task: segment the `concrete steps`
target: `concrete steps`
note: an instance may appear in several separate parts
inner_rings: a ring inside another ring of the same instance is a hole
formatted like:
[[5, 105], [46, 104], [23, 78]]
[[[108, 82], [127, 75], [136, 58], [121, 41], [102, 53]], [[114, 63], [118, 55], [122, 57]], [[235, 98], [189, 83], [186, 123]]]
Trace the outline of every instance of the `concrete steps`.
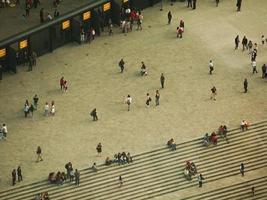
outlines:
[[[0, 192], [0, 199], [11, 200], [16, 200], [33, 199], [34, 195], [40, 192], [47, 191], [49, 192], [51, 199], [63, 200], [94, 199], [144, 199], [151, 198], [155, 196], [192, 187], [197, 187], [197, 180], [187, 181], [183, 175], [183, 169], [187, 160], [193, 160], [198, 168], [199, 172], [203, 173], [207, 183], [213, 181], [227, 177], [239, 174], [239, 164], [244, 161], [246, 171], [255, 170], [267, 166], [267, 121], [263, 121], [258, 123], [253, 124], [248, 131], [241, 132], [239, 128], [229, 131], [228, 138], [229, 144], [223, 139], [219, 139], [218, 145], [207, 147], [202, 146], [201, 142], [201, 138], [178, 144], [176, 151], [171, 151], [165, 147], [133, 156], [134, 163], [125, 165], [99, 166], [99, 171], [95, 173], [88, 169], [81, 169], [81, 186], [76, 188], [73, 184], [65, 183], [61, 186], [51, 185], [44, 181], [19, 187], [9, 190]], [[118, 176], [122, 175], [124, 182], [123, 188], [119, 188]]]

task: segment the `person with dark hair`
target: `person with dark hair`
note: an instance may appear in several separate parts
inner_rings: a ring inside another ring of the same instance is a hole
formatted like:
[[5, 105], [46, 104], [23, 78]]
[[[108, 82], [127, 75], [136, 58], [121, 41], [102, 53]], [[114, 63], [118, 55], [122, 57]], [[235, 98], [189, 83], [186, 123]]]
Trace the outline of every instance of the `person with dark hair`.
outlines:
[[214, 1], [216, 2], [216, 7], [218, 7], [219, 1], [219, 0]]
[[267, 70], [266, 64], [263, 64], [262, 69], [262, 78], [265, 78], [266, 76], [266, 68]]
[[242, 176], [244, 176], [245, 168], [244, 169], [244, 165], [245, 164], [241, 163], [240, 168], [240, 172]]
[[74, 175], [75, 173], [75, 185], [78, 186], [79, 186], [80, 182], [80, 173], [76, 168]]
[[164, 88], [165, 78], [163, 73], [161, 73], [160, 81], [161, 85], [162, 90]]
[[38, 146], [36, 151], [37, 157], [37, 161], [35, 162], [39, 162], [40, 161], [38, 160], [43, 161], [42, 155], [42, 151], [40, 146]]
[[196, 1], [198, 0], [192, 0], [193, 2], [193, 8], [191, 9], [196, 9]]
[[156, 106], [159, 106], [160, 99], [160, 95], [159, 90], [156, 90], [155, 98], [155, 102]]
[[121, 73], [123, 73], [124, 69], [124, 65], [125, 63], [123, 59], [123, 57], [119, 62], [119, 66], [121, 70]]
[[21, 167], [19, 165], [17, 169], [18, 182], [22, 181], [23, 180], [22, 175]]
[[128, 93], [126, 100], [125, 98], [125, 102], [128, 106], [128, 111], [130, 111], [130, 106], [132, 102], [132, 98]]
[[237, 11], [241, 11], [241, 8], [242, 0], [237, 0], [236, 7], [237, 5]]
[[146, 102], [146, 106], [149, 107], [150, 105], [150, 103], [152, 100], [149, 94], [150, 93], [147, 93]]
[[167, 15], [168, 19], [168, 24], [170, 24], [172, 19], [172, 15], [170, 10]]
[[243, 84], [244, 86], [244, 93], [247, 93], [248, 86], [248, 82], [246, 78], [245, 79]]
[[187, 0], [187, 7], [191, 7], [192, 9], [192, 0]]
[[201, 173], [200, 173], [198, 177], [199, 188], [200, 187], [202, 187], [203, 182], [204, 178]]
[[90, 114], [93, 118], [93, 121], [97, 121], [98, 120], [97, 111], [95, 107], [91, 112]]
[[17, 170], [13, 169], [12, 174], [12, 185], [14, 186], [16, 183], [16, 171]]
[[99, 143], [96, 148], [98, 155], [100, 155], [102, 151], [102, 145], [103, 144]]
[[235, 50], [237, 50], [239, 45], [240, 39], [239, 41], [239, 36], [238, 34], [235, 38]]

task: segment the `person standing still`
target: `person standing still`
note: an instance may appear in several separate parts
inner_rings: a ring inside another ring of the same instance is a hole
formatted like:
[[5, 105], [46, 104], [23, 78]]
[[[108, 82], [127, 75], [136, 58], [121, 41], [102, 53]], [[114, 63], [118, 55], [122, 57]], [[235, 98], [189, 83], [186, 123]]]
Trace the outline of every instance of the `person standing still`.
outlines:
[[242, 176], [244, 176], [245, 168], [244, 169], [244, 165], [245, 164], [241, 163], [240, 168], [240, 172]]
[[216, 0], [216, 7], [218, 7], [219, 1], [220, 0]]
[[123, 184], [123, 181], [122, 176], [119, 176], [119, 182], [120, 186], [119, 186], [120, 188]]
[[16, 171], [17, 170], [13, 169], [12, 174], [12, 185], [13, 187], [16, 183]]
[[254, 185], [251, 189], [252, 193], [253, 198], [255, 195], [255, 188]]
[[150, 105], [150, 103], [152, 100], [149, 94], [150, 93], [147, 93], [146, 98], [146, 106], [149, 107]]
[[93, 118], [93, 121], [97, 121], [98, 120], [97, 111], [95, 107], [91, 112], [90, 114]]
[[263, 64], [262, 69], [262, 78], [265, 78], [266, 74], [266, 64]]
[[243, 84], [244, 86], [244, 93], [247, 93], [248, 86], [248, 82], [246, 78], [245, 79]]
[[37, 161], [35, 162], [43, 161], [42, 156], [42, 151], [40, 146], [38, 146], [36, 151], [37, 157]]
[[80, 182], [80, 172], [76, 169], [74, 174], [75, 176], [75, 185], [78, 186], [79, 186]]
[[172, 16], [171, 11], [169, 11], [167, 15], [168, 19], [168, 24], [170, 25], [171, 24]]
[[163, 89], [164, 88], [165, 78], [163, 73], [161, 73], [160, 81], [161, 83], [161, 88]]
[[212, 60], [210, 60], [209, 65], [210, 72], [209, 70], [209, 72], [211, 76], [214, 69], [214, 65]]
[[240, 39], [239, 41], [239, 36], [238, 34], [235, 38], [235, 50], [237, 50], [239, 45]]
[[199, 173], [198, 179], [199, 187], [202, 187], [203, 182], [204, 178], [201, 173], [200, 175]]
[[38, 102], [39, 99], [36, 93], [34, 97], [33, 96], [34, 105], [34, 109], [37, 110]]
[[23, 180], [22, 175], [21, 167], [19, 165], [17, 169], [18, 182], [22, 181]]
[[237, 0], [236, 7], [237, 5], [237, 10], [238, 12], [242, 10], [241, 9], [242, 0]]
[[63, 90], [64, 86], [63, 88], [64, 84], [64, 77], [62, 76], [60, 80], [60, 88], [62, 92]]
[[160, 94], [158, 90], [156, 90], [155, 100], [156, 106], [159, 106], [160, 96]]
[[192, 0], [187, 0], [187, 7], [191, 7], [192, 9]]
[[102, 145], [103, 144], [99, 143], [96, 148], [98, 154], [100, 157], [102, 150]]
[[196, 1], [198, 0], [192, 0], [193, 2], [193, 8], [191, 9], [196, 9]]

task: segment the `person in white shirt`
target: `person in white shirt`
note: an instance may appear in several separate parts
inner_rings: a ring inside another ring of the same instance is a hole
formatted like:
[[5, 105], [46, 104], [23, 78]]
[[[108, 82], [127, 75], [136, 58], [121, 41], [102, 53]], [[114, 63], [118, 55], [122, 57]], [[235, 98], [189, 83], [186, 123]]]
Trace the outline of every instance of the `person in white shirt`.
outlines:
[[128, 94], [126, 99], [125, 102], [128, 106], [128, 111], [130, 111], [130, 106], [132, 102], [132, 99], [130, 95]]
[[45, 108], [45, 116], [48, 116], [49, 114], [49, 106], [47, 102], [46, 101]]
[[2, 131], [4, 137], [6, 138], [7, 136], [7, 131], [8, 133], [6, 124], [3, 124], [2, 127], [1, 131]]
[[253, 73], [252, 71], [253, 75], [256, 71], [257, 74], [258, 72], [256, 68], [256, 61], [254, 61], [256, 60], [252, 61], [251, 66], [252, 64]]
[[210, 75], [211, 75], [214, 69], [214, 65], [212, 60], [210, 60], [209, 65], [210, 72], [209, 70]]
[[55, 107], [54, 101], [52, 101], [51, 105], [51, 109], [50, 113], [53, 115], [55, 115], [56, 110]]

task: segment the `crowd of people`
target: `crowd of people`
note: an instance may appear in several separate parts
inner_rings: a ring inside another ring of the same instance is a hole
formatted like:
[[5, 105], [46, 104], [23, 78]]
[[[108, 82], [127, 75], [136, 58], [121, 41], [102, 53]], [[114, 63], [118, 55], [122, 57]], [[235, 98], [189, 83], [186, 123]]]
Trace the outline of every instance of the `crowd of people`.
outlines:
[[128, 151], [127, 155], [126, 152], [121, 152], [123, 153], [118, 153], [114, 155], [113, 159], [109, 158], [108, 156], [105, 161], [105, 165], [110, 165], [116, 163], [119, 165], [124, 164], [129, 164], [133, 162], [133, 160], [131, 155]]

